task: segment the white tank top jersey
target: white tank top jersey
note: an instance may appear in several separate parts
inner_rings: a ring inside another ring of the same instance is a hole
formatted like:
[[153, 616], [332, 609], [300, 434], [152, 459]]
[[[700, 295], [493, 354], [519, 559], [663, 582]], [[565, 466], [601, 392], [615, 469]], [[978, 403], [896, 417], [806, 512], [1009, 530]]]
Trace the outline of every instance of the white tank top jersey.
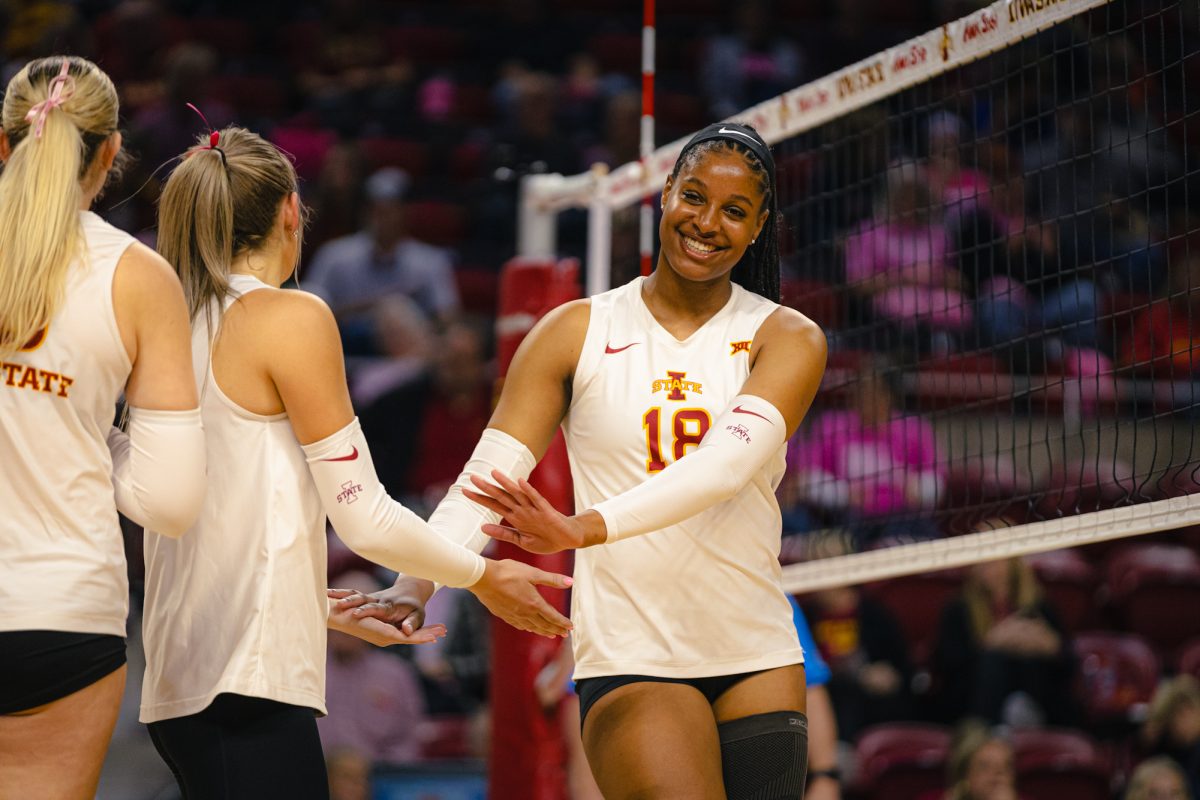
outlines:
[[81, 213], [80, 254], [70, 268], [61, 305], [47, 326], [19, 352], [0, 358], [0, 553], [0, 631], [37, 629], [124, 636], [128, 604], [126, 564], [112, 481], [112, 460], [105, 440], [115, 417], [116, 403], [133, 368], [120, 335], [113, 306], [113, 279], [118, 262], [134, 239], [87, 211]]
[[[625, 674], [693, 678], [744, 673], [804, 662], [788, 600], [781, 587], [780, 547], [781, 516], [774, 492], [785, 470], [786, 444], [736, 496], [668, 529], [577, 551], [572, 606], [577, 679]], [[734, 284], [728, 303], [685, 341], [679, 341], [656, 321], [642, 299], [642, 277], [624, 286], [591, 298], [589, 327], [573, 380], [572, 402], [563, 425], [574, 484], [576, 508], [582, 510], [632, 488], [695, 448], [716, 418], [738, 394], [748, 376], [750, 348], [759, 325], [779, 306]]]
[[[325, 714], [326, 600], [326, 518], [303, 452], [286, 414], [263, 416], [245, 410], [223, 394], [211, 371], [208, 315], [200, 314], [193, 325], [192, 346], [206, 440], [208, 490], [198, 522], [178, 540], [145, 534], [146, 583], [143, 628], [146, 663], [140, 719], [146, 723], [199, 713], [220, 693], [233, 693], [313, 708]], [[269, 287], [250, 276], [234, 275], [226, 308], [244, 294]]]

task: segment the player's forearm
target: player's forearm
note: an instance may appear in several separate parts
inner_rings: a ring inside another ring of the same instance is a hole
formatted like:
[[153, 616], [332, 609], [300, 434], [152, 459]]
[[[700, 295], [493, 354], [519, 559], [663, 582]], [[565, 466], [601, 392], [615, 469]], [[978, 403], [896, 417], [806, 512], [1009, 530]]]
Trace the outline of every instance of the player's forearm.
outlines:
[[[602, 517], [606, 533], [604, 541], [610, 542], [659, 530], [682, 522], [733, 496], [745, 486], [771, 457], [777, 454], [786, 441], [786, 424], [781, 413], [768, 401], [752, 395], [741, 395], [735, 399], [728, 410], [718, 417], [696, 451], [676, 461], [654, 476], [628, 491], [597, 504], [592, 510]], [[575, 518], [582, 524], [597, 524], [584, 515]]]

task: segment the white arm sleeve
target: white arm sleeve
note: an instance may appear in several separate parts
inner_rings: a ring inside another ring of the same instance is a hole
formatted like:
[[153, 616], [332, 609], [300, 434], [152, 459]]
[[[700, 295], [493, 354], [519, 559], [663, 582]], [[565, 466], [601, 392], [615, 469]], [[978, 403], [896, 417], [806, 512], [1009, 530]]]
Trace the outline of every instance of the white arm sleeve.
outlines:
[[498, 470], [515, 480], [528, 477], [536, 465], [535, 457], [524, 444], [510, 435], [493, 428], [487, 428], [483, 433], [467, 464], [430, 517], [429, 524], [437, 533], [450, 541], [460, 544], [477, 554], [492, 540], [480, 531], [483, 524], [500, 522], [500, 515], [466, 499], [462, 489], [476, 489], [470, 481], [471, 474], [479, 475], [491, 483], [491, 470]]
[[779, 411], [768, 401], [753, 395], [740, 395], [733, 400], [729, 408], [719, 416], [696, 450], [632, 489], [602, 502], [593, 507], [605, 520], [608, 543], [662, 529], [681, 522], [717, 504], [733, 497], [786, 441], [786, 423]]
[[479, 555], [438, 535], [425, 521], [390, 497], [378, 479], [359, 421], [356, 417], [349, 425], [328, 437], [303, 447], [313, 479], [326, 512], [339, 536], [353, 550], [369, 560], [395, 571], [430, 579], [450, 586], [469, 587], [483, 576], [485, 561]]
[[172, 538], [178, 538], [193, 525], [202, 507], [206, 489], [206, 450], [199, 408], [181, 411], [149, 410], [129, 407], [128, 433], [112, 427], [107, 439], [113, 463], [114, 496], [118, 510], [148, 531]]

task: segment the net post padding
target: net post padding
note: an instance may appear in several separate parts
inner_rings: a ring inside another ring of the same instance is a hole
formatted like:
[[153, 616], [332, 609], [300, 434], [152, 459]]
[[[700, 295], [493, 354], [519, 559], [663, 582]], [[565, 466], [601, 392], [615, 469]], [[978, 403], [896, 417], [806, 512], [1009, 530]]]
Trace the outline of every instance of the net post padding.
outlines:
[[978, 563], [1080, 546], [1092, 543], [1175, 529], [1200, 523], [1200, 494], [1190, 494], [1156, 501], [1023, 524], [948, 538], [893, 546], [882, 549], [789, 565], [783, 568], [782, 584], [785, 591], [796, 594], [966, 566]]
[[[559, 647], [570, 645], [520, 631], [495, 618], [492, 622], [492, 663], [490, 687], [491, 729], [489, 756], [489, 797], [537, 800], [565, 800], [565, 775], [566, 753], [558, 714], [544, 714], [534, 692], [534, 681], [540, 670], [556, 656]], [[516, 258], [504, 265], [500, 280], [500, 306], [496, 325], [499, 378], [501, 384], [518, 346], [537, 320], [555, 307], [580, 296], [579, 267], [575, 260], [544, 261]], [[565, 446], [560, 432], [529, 479], [554, 506], [565, 513], [573, 513], [573, 495]], [[520, 560], [548, 571], [571, 574], [570, 554], [534, 555], [507, 543], [497, 543], [496, 558]], [[563, 592], [545, 593], [548, 600], [565, 613], [566, 605]]]

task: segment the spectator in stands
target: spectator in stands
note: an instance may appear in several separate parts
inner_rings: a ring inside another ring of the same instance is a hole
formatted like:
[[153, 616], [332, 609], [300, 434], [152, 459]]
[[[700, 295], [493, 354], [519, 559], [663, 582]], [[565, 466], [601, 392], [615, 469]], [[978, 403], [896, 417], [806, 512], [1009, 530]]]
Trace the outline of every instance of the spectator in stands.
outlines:
[[1154, 300], [1147, 308], [1136, 313], [1131, 324], [1122, 321], [1118, 323], [1122, 333], [1128, 332], [1129, 338], [1120, 344], [1120, 359], [1123, 365], [1132, 367], [1139, 372], [1161, 378], [1177, 377], [1185, 380], [1200, 370], [1200, 353], [1193, 354], [1200, 342], [1200, 250], [1188, 248], [1181, 254], [1183, 262], [1177, 266], [1170, 278], [1170, 292], [1165, 297]]
[[952, 229], [956, 228], [964, 215], [978, 208], [986, 208], [990, 201], [991, 182], [987, 175], [979, 170], [963, 164], [962, 149], [962, 120], [953, 112], [942, 110], [931, 114], [926, 124], [929, 154], [926, 169], [932, 194], [941, 202], [946, 223]]
[[1181, 675], [1163, 681], [1155, 692], [1141, 735], [1142, 744], [1147, 752], [1167, 756], [1186, 771], [1192, 794], [1200, 794], [1200, 682], [1190, 675]]
[[947, 789], [943, 800], [1018, 800], [1013, 751], [1008, 742], [977, 721], [969, 721], [961, 726], [956, 732], [947, 766]]
[[407, 295], [432, 319], [445, 321], [454, 318], [460, 305], [453, 269], [453, 256], [450, 251], [421, 242], [406, 227], [404, 203], [410, 179], [402, 169], [389, 167], [378, 170], [366, 182], [366, 192], [368, 203], [366, 228], [357, 233], [330, 241], [318, 250], [303, 280], [306, 288], [324, 298], [330, 305], [341, 326], [348, 355], [377, 354], [379, 349], [370, 314], [381, 299], [391, 294]]
[[329, 800], [371, 800], [371, 785], [370, 781], [371, 761], [360, 752], [350, 749], [335, 749], [327, 753], [326, 765], [329, 781]]
[[[943, 609], [934, 652], [934, 669], [941, 681], [944, 717], [953, 720], [972, 715], [993, 724], [1003, 722], [1024, 727], [1046, 723], [1069, 726], [1076, 717], [1071, 686], [1074, 662], [1069, 641], [1056, 611], [1043, 595], [1031, 569], [1020, 557], [972, 565], [960, 595]], [[988, 522], [982, 529], [1001, 527]]]
[[[385, 486], [393, 486], [418, 507], [438, 501], [466, 463], [489, 420], [492, 394], [491, 375], [487, 358], [487, 339], [483, 326], [462, 319], [447, 326], [432, 344], [428, 361], [416, 354], [410, 368], [402, 362], [364, 367], [362, 391], [384, 385], [389, 378], [395, 385], [380, 392], [360, 412], [363, 429], [376, 455], [376, 468]], [[404, 327], [389, 323], [383, 330], [395, 329], [393, 352], [408, 342]], [[428, 368], [422, 373], [411, 372], [427, 364]]]
[[907, 345], [944, 354], [954, 349], [956, 336], [966, 331], [973, 319], [971, 304], [963, 290], [963, 277], [948, 256], [948, 239], [931, 192], [927, 172], [914, 161], [894, 163], [887, 171], [886, 182], [872, 219], [862, 224], [847, 237], [845, 244], [845, 274], [851, 288], [863, 297], [876, 319], [887, 321], [899, 329]]
[[907, 644], [898, 622], [884, 606], [865, 594], [858, 587], [848, 586], [815, 592], [811, 609], [812, 629], [821, 654], [833, 674], [827, 686], [837, 717], [837, 727], [843, 740], [853, 741], [862, 730], [871, 725], [911, 718], [914, 712], [911, 689], [912, 669]]
[[184, 41], [170, 50], [166, 57], [160, 97], [142, 107], [132, 121], [132, 135], [145, 169], [150, 171], [194, 145], [196, 134], [205, 126], [198, 115], [186, 106], [191, 103], [201, 109], [212, 127], [222, 129], [233, 121], [234, 111], [219, 99], [211, 96], [212, 83], [218, 68], [218, 55], [208, 46]]
[[1182, 769], [1170, 758], [1161, 756], [1149, 759], [1139, 764], [1131, 776], [1124, 795], [1124, 800], [1191, 800], [1193, 796], [1189, 789], [1186, 777]]
[[629, 90], [615, 94], [608, 99], [605, 111], [605, 139], [584, 152], [584, 160], [588, 166], [595, 163], [603, 163], [612, 169], [639, 158], [641, 111], [641, 97], [639, 91]]
[[1099, 344], [1098, 325], [1101, 311], [1099, 286], [1089, 276], [1093, 271], [1061, 270], [1058, 224], [1032, 218], [1026, 206], [1026, 180], [1016, 173], [992, 187], [989, 203], [964, 212], [956, 237], [963, 270], [969, 271], [976, 285], [976, 310], [982, 345], [1006, 352], [1016, 370], [1041, 371], [1048, 365], [1068, 363], [1071, 352], [1095, 352]]
[[353, 141], [341, 141], [332, 146], [326, 154], [309, 201], [312, 210], [310, 226], [305, 235], [306, 245], [316, 248], [331, 240], [353, 234], [360, 226], [364, 217], [364, 186], [367, 176], [366, 163], [360, 147]]
[[831, 522], [849, 527], [862, 547], [884, 538], [925, 539], [939, 535], [936, 527], [923, 512], [934, 508], [945, 481], [939, 469], [933, 426], [921, 416], [906, 416], [898, 410], [899, 376], [893, 364], [883, 356], [872, 356], [861, 365], [858, 379], [852, 383], [849, 409], [825, 412], [800, 434], [797, 446], [790, 448], [787, 480], [803, 500]]
[[[377, 648], [358, 638], [331, 629], [328, 633], [328, 652], [326, 676], [326, 695], [328, 714], [317, 721], [323, 747], [328, 755], [342, 749], [352, 750], [375, 762], [398, 763], [415, 761], [420, 757], [425, 709], [419, 683], [411, 666], [396, 654]], [[382, 588], [380, 583], [367, 573], [346, 573], [334, 580], [334, 585], [369, 592]]]
[[792, 38], [783, 35], [768, 0], [748, 0], [731, 6], [733, 18], [732, 32], [719, 35], [710, 40], [702, 62], [701, 83], [709, 103], [710, 117], [719, 119], [731, 116], [756, 103], [770, 99], [799, 85], [803, 61], [801, 52]]

